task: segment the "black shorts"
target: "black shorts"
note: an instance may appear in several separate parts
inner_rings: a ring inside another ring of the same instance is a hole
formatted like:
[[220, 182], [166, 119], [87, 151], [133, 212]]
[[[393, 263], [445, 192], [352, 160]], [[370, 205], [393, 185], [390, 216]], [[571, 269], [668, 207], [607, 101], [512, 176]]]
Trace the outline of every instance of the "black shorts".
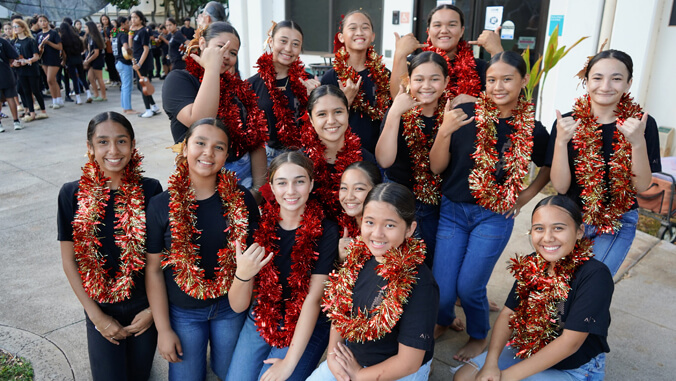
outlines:
[[5, 88], [0, 89], [0, 100], [3, 102], [7, 99], [15, 97], [18, 95], [16, 87], [13, 83], [11, 87]]
[[58, 57], [54, 58], [43, 57], [41, 60], [41, 65], [46, 66], [53, 66], [60, 67], [61, 65], [61, 61]]
[[92, 68], [96, 70], [101, 70], [104, 68], [105, 64], [105, 62], [96, 62], [99, 60], [95, 60], [91, 65]]

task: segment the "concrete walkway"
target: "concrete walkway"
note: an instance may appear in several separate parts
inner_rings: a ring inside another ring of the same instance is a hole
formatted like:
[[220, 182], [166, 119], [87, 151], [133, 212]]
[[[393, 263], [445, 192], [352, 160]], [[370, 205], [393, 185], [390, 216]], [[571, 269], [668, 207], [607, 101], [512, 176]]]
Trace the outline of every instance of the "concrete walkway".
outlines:
[[[7, 132], [0, 134], [0, 294], [0, 347], [30, 360], [35, 367], [35, 380], [90, 380], [83, 310], [73, 293], [63, 273], [56, 233], [57, 194], [63, 183], [77, 179], [85, 159], [85, 138], [88, 121], [99, 112], [111, 110], [120, 112], [119, 89], [108, 90], [108, 102], [76, 106], [69, 102], [64, 109], [49, 111], [50, 119], [28, 123], [23, 131], [12, 131], [10, 120], [2, 120]], [[612, 350], [607, 358], [607, 380], [671, 380], [676, 372], [673, 352], [676, 344], [676, 247], [639, 232], [621, 273], [614, 295], [609, 341]], [[137, 146], [145, 156], [144, 165], [147, 176], [159, 179], [164, 186], [173, 168], [173, 154], [165, 148], [172, 144], [168, 118], [164, 114], [148, 119], [129, 117], [136, 130]], [[512, 237], [494, 272], [488, 287], [489, 298], [501, 305], [505, 299], [513, 281], [505, 269], [507, 259], [515, 253], [532, 252], [526, 233], [529, 227], [530, 210], [525, 207], [516, 222]], [[451, 380], [450, 367], [459, 365], [451, 356], [468, 339], [465, 333], [448, 332], [437, 342], [432, 380]], [[151, 380], [166, 380], [167, 364], [156, 355]], [[139, 92], [134, 90], [133, 103], [140, 112], [142, 104]], [[157, 102], [161, 105], [161, 83], [155, 81]], [[494, 320], [498, 313], [491, 313]]]

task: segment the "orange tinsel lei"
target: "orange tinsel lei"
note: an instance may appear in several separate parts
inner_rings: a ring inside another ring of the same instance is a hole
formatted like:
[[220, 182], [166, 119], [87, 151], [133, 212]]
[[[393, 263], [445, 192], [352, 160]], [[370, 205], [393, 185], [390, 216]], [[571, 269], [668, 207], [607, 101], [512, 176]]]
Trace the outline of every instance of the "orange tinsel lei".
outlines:
[[126, 165], [122, 179], [115, 198], [115, 243], [120, 249], [120, 267], [113, 279], [103, 267], [106, 259], [100, 252], [101, 243], [98, 236], [100, 223], [105, 213], [106, 205], [110, 198], [110, 188], [106, 185], [109, 178], [105, 177], [97, 162], [92, 160], [82, 168], [83, 174], [78, 184], [77, 201], [78, 208], [72, 226], [75, 258], [85, 291], [94, 300], [100, 303], [116, 303], [129, 298], [133, 284], [133, 276], [145, 267], [145, 206], [144, 193], [141, 186], [142, 172], [141, 166], [142, 156], [134, 149], [130, 162]]
[[185, 161], [178, 165], [176, 170], [169, 180], [169, 215], [171, 235], [171, 249], [165, 253], [162, 263], [163, 267], [172, 266], [175, 281], [182, 291], [194, 298], [203, 300], [217, 298], [227, 294], [231, 284], [236, 269], [235, 246], [236, 241], [245, 242], [247, 237], [248, 217], [248, 211], [245, 204], [243, 192], [237, 188], [237, 179], [235, 173], [222, 169], [218, 176], [217, 191], [221, 200], [224, 212], [223, 216], [227, 221], [228, 240], [224, 247], [218, 251], [218, 266], [213, 279], [206, 279], [204, 275], [204, 269], [199, 266], [199, 245], [194, 243], [194, 239], [201, 233], [196, 227], [196, 216], [194, 212], [196, 208], [194, 191], [190, 186], [189, 168]]

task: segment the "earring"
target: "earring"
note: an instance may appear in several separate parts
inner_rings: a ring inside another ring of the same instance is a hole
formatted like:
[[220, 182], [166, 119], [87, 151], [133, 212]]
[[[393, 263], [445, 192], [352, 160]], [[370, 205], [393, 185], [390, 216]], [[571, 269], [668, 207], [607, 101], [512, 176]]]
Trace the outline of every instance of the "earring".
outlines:
[[93, 154], [90, 153], [92, 152], [87, 151], [87, 155], [89, 162], [94, 162], [95, 160], [95, 158]]

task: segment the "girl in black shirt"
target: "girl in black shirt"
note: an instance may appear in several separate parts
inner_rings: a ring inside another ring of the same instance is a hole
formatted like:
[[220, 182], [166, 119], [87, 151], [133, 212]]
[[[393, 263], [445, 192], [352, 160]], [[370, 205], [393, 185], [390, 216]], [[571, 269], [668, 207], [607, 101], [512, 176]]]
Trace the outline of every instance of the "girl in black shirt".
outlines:
[[145, 291], [144, 279], [146, 248], [145, 244], [146, 208], [151, 198], [163, 190], [156, 179], [142, 177], [140, 164], [142, 157], [135, 149], [134, 131], [128, 120], [119, 113], [105, 112], [96, 116], [90, 121], [87, 131], [87, 142], [89, 161], [84, 167], [81, 180], [63, 184], [58, 199], [58, 233], [64, 271], [75, 294], [85, 310], [89, 359], [93, 380], [145, 380], [149, 378], [157, 341], [157, 335]]
[[57, 109], [63, 107], [63, 102], [61, 98], [60, 91], [56, 78], [57, 73], [60, 69], [60, 52], [62, 49], [61, 39], [57, 31], [50, 28], [49, 21], [46, 15], [40, 15], [38, 18], [38, 24], [41, 29], [37, 37], [37, 42], [41, 52], [42, 68], [47, 78], [47, 82], [52, 100], [51, 108]]
[[[130, 33], [130, 44], [132, 48], [135, 62], [133, 66], [134, 70], [138, 70], [141, 76], [149, 78], [152, 72], [153, 64], [152, 57], [150, 51], [150, 34], [148, 30], [145, 26], [146, 22], [146, 18], [140, 10], [134, 10], [130, 17], [131, 22]], [[156, 104], [152, 95], [142, 95], [145, 108], [145, 112], [139, 115], [140, 117], [149, 118], [161, 112]], [[137, 86], [142, 93], [142, 82], [138, 79]]]
[[[14, 38], [12, 41], [16, 50], [19, 54], [20, 58], [12, 62], [12, 66], [17, 69], [20, 85], [22, 89], [22, 103], [28, 110], [28, 114], [21, 120], [24, 122], [30, 122], [36, 119], [44, 119], [48, 118], [45, 108], [44, 100], [40, 90], [39, 53], [38, 45], [26, 23], [21, 19], [14, 19], [12, 23]], [[36, 116], [33, 100], [34, 95], [42, 111]]]
[[[84, 68], [88, 70], [88, 79], [92, 89], [94, 96], [92, 100], [96, 102], [107, 101], [106, 92], [106, 88], [103, 79], [102, 71], [105, 63], [105, 43], [101, 34], [93, 21], [88, 21], [85, 25], [86, 34], [85, 39], [87, 47], [87, 56], [83, 63]], [[101, 93], [99, 97], [99, 89]]]
[[165, 25], [170, 36], [169, 39], [169, 52], [170, 70], [183, 70], [186, 68], [186, 64], [183, 58], [183, 53], [180, 48], [185, 49], [186, 38], [177, 27], [176, 20], [170, 17], [165, 21]]

